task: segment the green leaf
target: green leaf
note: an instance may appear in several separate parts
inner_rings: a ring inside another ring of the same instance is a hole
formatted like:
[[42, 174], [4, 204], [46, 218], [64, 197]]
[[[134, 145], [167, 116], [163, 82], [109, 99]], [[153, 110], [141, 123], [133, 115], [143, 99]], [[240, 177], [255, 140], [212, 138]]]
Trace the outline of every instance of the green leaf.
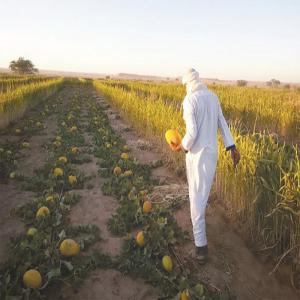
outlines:
[[46, 274], [46, 275], [48, 279], [49, 280], [53, 278], [58, 277], [61, 275], [61, 271], [60, 268], [55, 268], [57, 269], [52, 269], [51, 271]]
[[72, 271], [74, 268], [71, 262], [63, 260], [61, 260], [61, 264], [62, 263], [66, 266], [69, 271]]

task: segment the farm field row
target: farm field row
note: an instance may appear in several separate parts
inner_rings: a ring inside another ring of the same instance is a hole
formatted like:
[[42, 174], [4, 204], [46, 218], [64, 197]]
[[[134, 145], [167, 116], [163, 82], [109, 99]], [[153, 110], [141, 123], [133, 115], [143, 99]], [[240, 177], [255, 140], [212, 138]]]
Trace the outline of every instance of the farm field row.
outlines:
[[0, 94], [14, 90], [21, 86], [33, 83], [37, 83], [46, 81], [50, 79], [53, 79], [53, 77], [39, 76], [34, 75], [30, 76], [1, 76], [0, 74]]
[[[64, 79], [62, 78], [46, 78], [41, 79], [37, 77], [26, 79], [21, 78], [14, 79], [4, 79], [11, 83], [11, 82], [15, 81], [22, 82], [22, 84], [17, 84], [16, 88], [10, 89], [5, 92], [0, 92], [0, 129], [5, 128], [8, 124], [17, 120], [22, 117], [25, 111], [33, 107], [40, 101], [48, 97], [54, 93], [63, 85]], [[1, 77], [0, 79], [0, 87], [1, 85]]]
[[[216, 85], [212, 85], [208, 87], [217, 94], [221, 102], [225, 115], [230, 119], [233, 124], [239, 125], [242, 130], [253, 132], [275, 133], [283, 137], [290, 142], [299, 142], [300, 138], [300, 94], [299, 90], [295, 90], [247, 87], [222, 86]], [[127, 92], [131, 92], [143, 98], [153, 100], [157, 99], [180, 110], [182, 101], [185, 95], [185, 90], [183, 86], [178, 84], [160, 83], [162, 84], [127, 81], [106, 81], [106, 85], [122, 89]]]
[[[299, 155], [297, 147], [280, 142], [275, 135], [271, 135], [260, 133], [246, 133], [238, 127], [232, 126], [232, 130], [236, 144], [242, 154], [242, 161], [235, 172], [231, 166], [230, 156], [225, 152], [221, 141], [219, 145], [219, 159], [216, 177], [216, 191], [220, 200], [230, 216], [242, 225], [244, 235], [257, 246], [257, 250], [261, 249], [265, 255], [277, 261], [284, 255], [284, 261], [291, 265], [291, 276], [298, 276], [297, 270], [299, 266], [300, 250], [299, 244], [300, 240], [299, 190], [300, 186], [300, 166]], [[139, 132], [151, 139], [166, 153], [166, 158], [179, 173], [184, 170], [185, 164], [183, 155], [170, 155], [165, 145], [164, 134], [167, 128], [176, 128], [183, 134], [185, 129], [181, 114], [175, 102], [165, 102], [165, 85], [158, 85], [153, 88], [155, 95], [159, 95], [160, 88], [162, 87], [162, 96], [146, 97], [144, 93], [139, 93], [138, 90], [127, 89], [120, 83], [114, 83], [103, 81], [95, 81], [94, 85], [109, 99], [112, 105], [119, 109], [124, 117], [128, 118]], [[133, 87], [140, 83], [132, 83]]]

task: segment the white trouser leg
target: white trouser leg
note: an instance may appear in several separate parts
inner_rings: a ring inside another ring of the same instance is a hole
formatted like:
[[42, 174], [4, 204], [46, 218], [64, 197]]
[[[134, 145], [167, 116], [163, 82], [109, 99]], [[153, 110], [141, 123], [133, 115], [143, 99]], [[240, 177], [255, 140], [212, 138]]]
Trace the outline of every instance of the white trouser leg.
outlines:
[[216, 153], [211, 153], [204, 149], [196, 154], [189, 153], [186, 158], [187, 171], [187, 175], [189, 187], [190, 208], [191, 212], [191, 216], [193, 228], [193, 233], [196, 247], [201, 247], [207, 245], [206, 228], [205, 219], [205, 215], [206, 207], [209, 195], [215, 172], [217, 156]]

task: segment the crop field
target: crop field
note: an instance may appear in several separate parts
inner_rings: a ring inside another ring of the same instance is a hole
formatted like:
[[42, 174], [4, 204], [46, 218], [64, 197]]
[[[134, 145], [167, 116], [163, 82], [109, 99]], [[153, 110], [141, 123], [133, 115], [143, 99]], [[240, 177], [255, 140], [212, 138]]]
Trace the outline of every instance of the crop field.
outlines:
[[298, 299], [300, 286], [300, 163], [298, 148], [300, 124], [300, 93], [296, 90], [251, 88], [214, 85], [210, 87], [219, 97], [225, 115], [229, 122], [242, 159], [235, 171], [230, 158], [220, 139], [218, 166], [207, 217], [211, 256], [208, 266], [200, 266], [190, 257], [193, 245], [186, 184], [184, 155], [171, 152], [163, 137], [167, 129], [177, 128], [182, 135], [185, 131], [181, 107], [185, 92], [180, 84], [126, 81], [54, 78], [46, 77], [0, 76], [0, 202], [2, 206], [0, 210], [0, 298], [5, 300], [18, 299], [181, 299], [215, 300], [252, 299]]
[[0, 113], [1, 117], [0, 122], [0, 128], [7, 126], [11, 122], [16, 120], [22, 116], [26, 110], [35, 105], [38, 100], [46, 97], [51, 95], [58, 89], [62, 82], [62, 78], [33, 77], [9, 76], [0, 76]]
[[[217, 183], [217, 192], [221, 200], [235, 218], [242, 221], [247, 232], [267, 249], [271, 247], [273, 255], [281, 256], [292, 248], [294, 256], [300, 258], [300, 233], [299, 195], [300, 189], [300, 163], [297, 145], [286, 143], [279, 138], [279, 134], [286, 126], [291, 129], [285, 134], [299, 140], [300, 110], [295, 108], [299, 103], [299, 92], [292, 92], [252, 89], [232, 87], [214, 87], [213, 90], [219, 95], [225, 115], [229, 117], [237, 146], [243, 155], [242, 162], [236, 172], [229, 166], [231, 162], [225, 152], [221, 143], [219, 143], [219, 161], [216, 179]], [[110, 101], [117, 107], [131, 120], [138, 130], [155, 137], [163, 145], [164, 135], [166, 127], [177, 128], [184, 134], [184, 126], [179, 105], [184, 96], [183, 88], [166, 84], [156, 85], [137, 83], [99, 82], [93, 84], [112, 100]], [[264, 131], [255, 130], [255, 126], [262, 127], [264, 123], [267, 129], [280, 123], [282, 127], [274, 127], [274, 133], [269, 134]], [[181, 170], [184, 168], [184, 160], [173, 157], [169, 158], [175, 166]], [[287, 103], [279, 113], [277, 109], [281, 101]], [[250, 125], [244, 126], [244, 116], [249, 121]], [[257, 96], [257, 104], [253, 105], [255, 93]], [[251, 114], [256, 116], [251, 124]], [[243, 109], [245, 112], [241, 118], [240, 113]], [[250, 104], [246, 99], [251, 99]], [[281, 123], [277, 120], [282, 118]], [[270, 103], [267, 101], [269, 95]]]

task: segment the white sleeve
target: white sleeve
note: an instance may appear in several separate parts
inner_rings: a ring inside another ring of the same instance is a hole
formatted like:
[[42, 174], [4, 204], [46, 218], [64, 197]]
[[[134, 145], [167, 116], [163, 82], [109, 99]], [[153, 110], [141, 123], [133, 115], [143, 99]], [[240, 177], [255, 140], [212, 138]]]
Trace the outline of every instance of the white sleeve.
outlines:
[[220, 104], [218, 100], [218, 127], [220, 128], [224, 144], [226, 148], [227, 148], [234, 145], [234, 141], [231, 133], [223, 114]]
[[190, 151], [196, 139], [197, 135], [197, 126], [195, 116], [195, 109], [193, 105], [189, 99], [186, 100], [184, 104], [183, 109], [183, 118], [185, 122], [186, 126], [186, 131], [185, 135], [182, 140], [182, 145], [185, 150]]

